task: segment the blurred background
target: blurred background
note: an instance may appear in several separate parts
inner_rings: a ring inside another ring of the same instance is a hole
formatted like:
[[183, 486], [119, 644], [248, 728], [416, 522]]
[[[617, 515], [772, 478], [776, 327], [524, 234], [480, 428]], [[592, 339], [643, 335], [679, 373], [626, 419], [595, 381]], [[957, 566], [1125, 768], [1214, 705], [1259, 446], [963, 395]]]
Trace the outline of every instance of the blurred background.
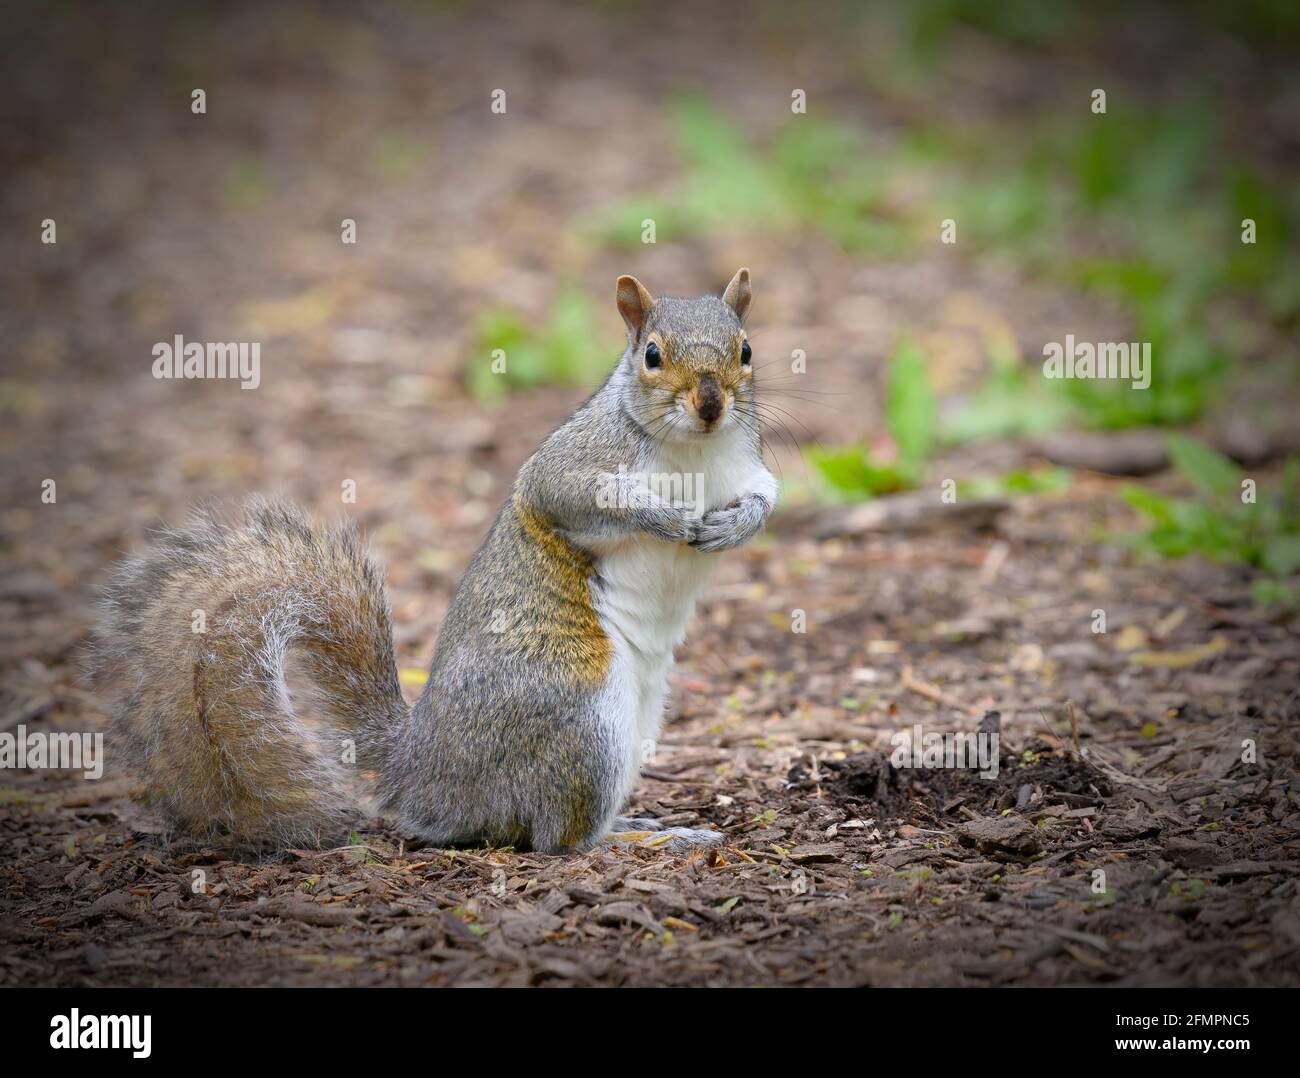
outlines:
[[[568, 944], [551, 940], [560, 898], [489, 964], [464, 919], [493, 939], [527, 896], [490, 897], [472, 858], [406, 865], [392, 836], [375, 835], [349, 870], [430, 917], [438, 954], [418, 954], [380, 908], [347, 938], [376, 952], [335, 964], [336, 929], [233, 935], [221, 911], [271, 890], [353, 902], [359, 885], [302, 864], [222, 867], [225, 895], [189, 896], [189, 864], [164, 850], [129, 778], [85, 785], [61, 772], [6, 773], [0, 788], [0, 905], [23, 923], [0, 956], [3, 983], [527, 983], [551, 975], [589, 983], [989, 983], [1291, 983], [1300, 937], [1288, 864], [1296, 857], [1300, 484], [1300, 6], [1290, 2], [1093, 2], [926, 0], [911, 4], [409, 3], [6, 4], [0, 56], [0, 228], [0, 728], [103, 730], [109, 708], [77, 671], [106, 566], [198, 501], [267, 492], [362, 522], [388, 572], [403, 685], [417, 695], [451, 594], [525, 457], [603, 378], [624, 346], [613, 281], [631, 272], [658, 294], [716, 293], [742, 264], [755, 280], [749, 331], [782, 503], [766, 534], [722, 560], [677, 664], [663, 754], [636, 794], [649, 815], [724, 830], [764, 861], [763, 874], [687, 872], [654, 858], [636, 870], [691, 894], [707, 925], [661, 946], [587, 918], [591, 890], [623, 896], [624, 865], [593, 883], [585, 859], [510, 860], [534, 898], [576, 873], [585, 897], [565, 911]], [[1001, 721], [1006, 785], [887, 768], [890, 733], [919, 720], [945, 729]], [[1074, 341], [1151, 343], [1151, 387], [1043, 377], [1044, 345]], [[258, 341], [261, 385], [153, 378], [154, 344]], [[1014, 808], [1045, 859], [1008, 868], [932, 839]], [[774, 885], [798, 849], [818, 887], [804, 895]], [[116, 893], [137, 920], [97, 922]], [[1103, 895], [1084, 873], [1101, 864], [1111, 876]]]
[[[1259, 599], [1286, 605], [1300, 557], [1293, 471], [1260, 512], [1241, 512], [1240, 469], [1280, 468], [1296, 447], [1300, 106], [1299, 21], [1294, 4], [997, 4], [928, 0], [899, 5], [431, 4], [130, 5], [104, 12], [71, 3], [11, 5], [4, 54], [5, 267], [0, 406], [4, 419], [5, 552], [63, 594], [82, 594], [100, 567], [150, 523], [200, 499], [273, 489], [332, 513], [344, 480], [356, 481], [356, 512], [397, 555], [389, 558], [396, 584], [419, 592], [400, 616], [406, 641], [427, 648], [449, 590], [528, 450], [601, 380], [623, 345], [611, 284], [624, 271], [669, 294], [718, 290], [739, 264], [751, 266], [757, 295], [750, 323], [767, 407], [769, 448], [794, 519], [835, 532], [822, 510], [955, 480], [966, 498], [1079, 497], [1098, 474], [1164, 477], [1139, 488], [1106, 488], [1149, 555], [1199, 555], [1248, 567]], [[1071, 334], [1080, 341], [1151, 341], [1152, 386], [1043, 379], [1042, 346]], [[196, 341], [260, 341], [262, 385], [153, 379], [151, 346], [179, 334]], [[44, 478], [57, 479], [61, 513], [42, 513]], [[57, 243], [41, 243], [43, 221], [55, 221]], [[340, 241], [344, 219], [355, 221], [355, 245]], [[509, 357], [504, 375], [490, 369], [496, 348]]]

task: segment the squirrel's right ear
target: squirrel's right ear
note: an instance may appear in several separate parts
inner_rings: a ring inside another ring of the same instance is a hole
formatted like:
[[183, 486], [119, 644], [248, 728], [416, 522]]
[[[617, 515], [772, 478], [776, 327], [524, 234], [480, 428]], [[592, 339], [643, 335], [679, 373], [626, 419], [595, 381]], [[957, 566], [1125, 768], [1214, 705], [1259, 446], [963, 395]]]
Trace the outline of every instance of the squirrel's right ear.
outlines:
[[735, 312], [739, 320], [743, 323], [751, 301], [752, 295], [750, 280], [750, 274], [748, 268], [742, 267], [736, 273], [726, 287], [722, 298]]
[[644, 286], [633, 276], [623, 275], [618, 278], [616, 285], [616, 300], [619, 311], [635, 339], [639, 336], [647, 314], [655, 302], [654, 298]]

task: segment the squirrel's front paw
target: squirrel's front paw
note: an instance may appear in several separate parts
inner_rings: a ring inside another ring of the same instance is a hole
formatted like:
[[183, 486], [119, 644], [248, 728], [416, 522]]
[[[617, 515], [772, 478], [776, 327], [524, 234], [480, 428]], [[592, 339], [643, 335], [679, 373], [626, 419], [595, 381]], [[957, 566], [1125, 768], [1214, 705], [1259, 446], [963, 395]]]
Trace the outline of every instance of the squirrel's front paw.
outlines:
[[745, 499], [734, 505], [708, 512], [698, 522], [690, 546], [702, 552], [716, 552], [732, 549], [741, 545], [754, 536], [761, 527], [766, 516], [766, 506], [761, 499], [753, 497]]
[[683, 543], [689, 543], [693, 541], [697, 533], [697, 522], [684, 514], [674, 519], [666, 526], [666, 537], [670, 542]]

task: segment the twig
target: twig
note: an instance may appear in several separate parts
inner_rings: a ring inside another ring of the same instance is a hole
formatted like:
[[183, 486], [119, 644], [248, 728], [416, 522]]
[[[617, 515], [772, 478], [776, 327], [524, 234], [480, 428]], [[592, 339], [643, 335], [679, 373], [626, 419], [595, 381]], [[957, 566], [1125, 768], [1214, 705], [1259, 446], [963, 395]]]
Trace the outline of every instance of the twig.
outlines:
[[901, 673], [901, 684], [904, 689], [908, 690], [942, 705], [956, 710], [963, 711], [972, 716], [982, 715], [982, 710], [964, 704], [935, 686], [916, 679], [910, 666], [905, 666]]

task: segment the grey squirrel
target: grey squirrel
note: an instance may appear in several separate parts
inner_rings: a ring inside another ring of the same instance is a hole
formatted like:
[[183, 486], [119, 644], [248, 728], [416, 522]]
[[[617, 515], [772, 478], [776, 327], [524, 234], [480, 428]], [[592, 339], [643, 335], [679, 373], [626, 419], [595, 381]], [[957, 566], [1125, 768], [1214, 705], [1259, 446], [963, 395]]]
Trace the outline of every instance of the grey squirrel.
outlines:
[[[661, 827], [653, 820], [621, 817], [648, 745], [659, 737], [672, 658], [719, 552], [742, 545], [762, 529], [775, 503], [777, 484], [762, 459], [751, 355], [743, 324], [752, 297], [748, 269], [740, 269], [720, 296], [654, 298], [635, 277], [619, 277], [615, 300], [627, 327], [627, 348], [604, 384], [526, 460], [502, 509], [455, 592], [420, 700], [409, 711], [401, 694], [382, 575], [352, 525], [317, 530], [293, 505], [253, 498], [239, 524], [199, 511], [185, 527], [160, 531], [152, 548], [114, 568], [105, 590], [96, 639], [102, 674], [125, 687], [112, 721], [131, 765], [147, 780], [156, 802], [180, 831], [266, 847], [316, 844], [345, 833], [357, 814], [358, 772], [373, 771], [380, 808], [432, 846], [487, 843], [551, 852], [586, 849], [620, 834], [675, 850], [720, 842], [717, 831]], [[312, 722], [296, 684], [310, 685]], [[207, 631], [191, 632], [191, 618], [203, 610]]]

